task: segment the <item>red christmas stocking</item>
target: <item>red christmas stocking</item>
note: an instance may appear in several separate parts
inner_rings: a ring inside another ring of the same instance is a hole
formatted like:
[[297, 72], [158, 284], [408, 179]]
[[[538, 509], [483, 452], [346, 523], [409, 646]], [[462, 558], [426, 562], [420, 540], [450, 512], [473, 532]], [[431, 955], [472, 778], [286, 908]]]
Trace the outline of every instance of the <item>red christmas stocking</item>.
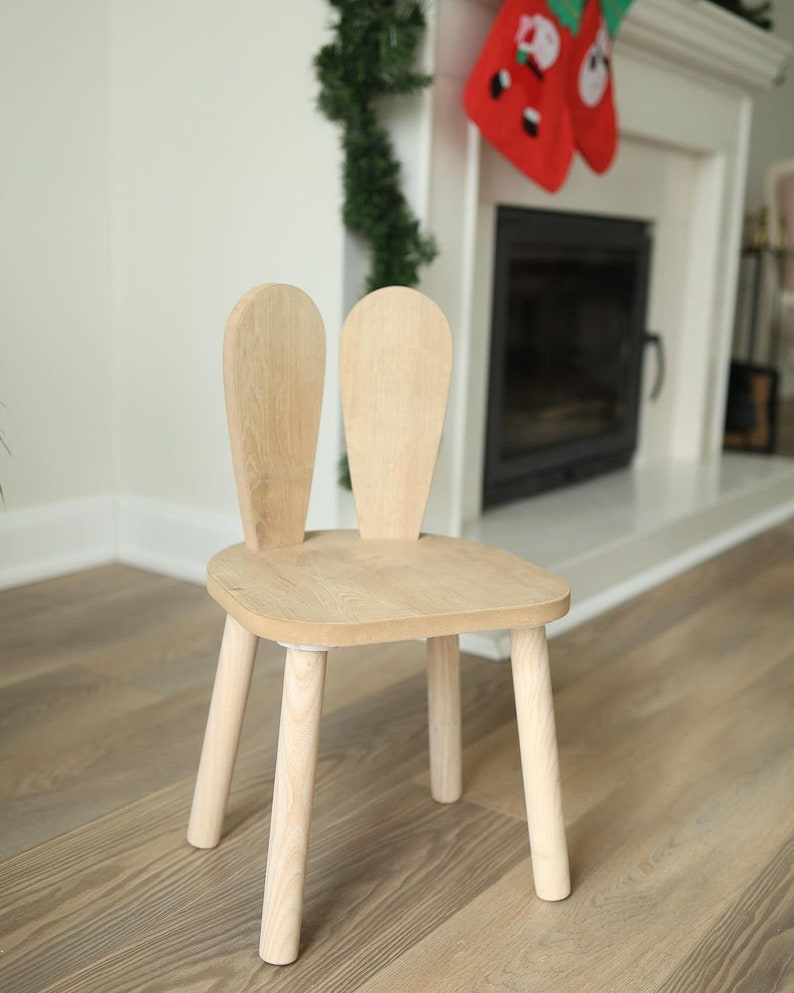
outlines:
[[618, 126], [614, 102], [611, 59], [612, 41], [603, 17], [599, 0], [587, 0], [578, 35], [575, 40], [568, 87], [568, 100], [576, 148], [595, 172], [602, 173], [608, 169], [614, 158], [617, 147]]
[[467, 83], [464, 94], [464, 106], [469, 117], [479, 128], [484, 137], [519, 169], [549, 191], [555, 191], [562, 185], [568, 172], [574, 151], [573, 132], [566, 102], [567, 79], [572, 48], [572, 36], [550, 11], [546, 0], [506, 0], [500, 10], [484, 47]]

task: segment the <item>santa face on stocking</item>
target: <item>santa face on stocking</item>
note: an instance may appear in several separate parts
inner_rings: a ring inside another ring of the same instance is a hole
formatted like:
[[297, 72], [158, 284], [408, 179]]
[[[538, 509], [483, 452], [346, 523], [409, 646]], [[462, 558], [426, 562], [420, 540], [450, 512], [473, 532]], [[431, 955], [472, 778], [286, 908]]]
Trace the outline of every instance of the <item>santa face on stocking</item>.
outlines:
[[[561, 44], [559, 32], [551, 20], [541, 14], [521, 14], [514, 40], [515, 48], [515, 63], [527, 67], [541, 83], [545, 74], [556, 62], [560, 54]], [[542, 115], [538, 107], [533, 105], [529, 105], [523, 108], [522, 123], [524, 131], [531, 137], [537, 137]], [[512, 85], [513, 79], [508, 69], [502, 68], [491, 78], [490, 89], [492, 97], [496, 99]]]
[[566, 102], [565, 83], [570, 60], [571, 36], [551, 12], [545, 0], [505, 0], [500, 9], [492, 31], [467, 84], [464, 99], [467, 112], [487, 140], [496, 147], [518, 168], [549, 190], [556, 190], [565, 179], [573, 154], [573, 138]]
[[561, 45], [559, 33], [553, 22], [542, 14], [521, 15], [515, 37], [516, 51], [516, 61], [520, 64], [525, 64], [542, 80], [543, 75], [558, 60]]

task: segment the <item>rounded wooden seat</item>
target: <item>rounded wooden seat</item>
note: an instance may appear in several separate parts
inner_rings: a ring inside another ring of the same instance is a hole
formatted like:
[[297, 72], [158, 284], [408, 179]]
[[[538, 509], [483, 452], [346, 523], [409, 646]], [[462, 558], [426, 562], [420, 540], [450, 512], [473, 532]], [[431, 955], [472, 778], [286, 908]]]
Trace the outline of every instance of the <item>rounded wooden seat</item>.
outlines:
[[543, 625], [564, 615], [569, 607], [570, 589], [562, 579], [500, 549], [448, 537], [423, 535], [417, 540], [361, 539], [356, 531], [308, 532], [303, 543], [257, 553], [240, 544], [218, 553], [209, 563], [207, 584], [210, 594], [236, 620], [255, 635], [277, 641], [335, 647], [496, 629]]

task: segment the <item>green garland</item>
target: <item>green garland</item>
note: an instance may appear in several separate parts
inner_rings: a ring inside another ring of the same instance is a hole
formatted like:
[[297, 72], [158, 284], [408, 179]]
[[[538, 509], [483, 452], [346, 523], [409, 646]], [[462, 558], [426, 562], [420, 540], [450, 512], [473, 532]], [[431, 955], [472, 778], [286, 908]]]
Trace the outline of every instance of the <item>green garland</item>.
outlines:
[[750, 5], [743, 0], [710, 0], [715, 4], [749, 21], [757, 26], [770, 31], [773, 25], [770, 15], [772, 11], [772, 5], [771, 0], [763, 0]]
[[[433, 260], [438, 252], [433, 237], [423, 235], [401, 189], [401, 168], [388, 132], [378, 119], [378, 103], [383, 97], [418, 93], [432, 82], [431, 77], [414, 71], [417, 50], [426, 27], [422, 0], [328, 0], [338, 13], [334, 40], [320, 50], [314, 61], [320, 88], [318, 105], [327, 118], [342, 125], [344, 205], [343, 220], [347, 230], [362, 237], [370, 248], [370, 270], [366, 282], [366, 292], [390, 285], [417, 286], [420, 268]], [[339, 466], [339, 484], [348, 489], [352, 488], [347, 457], [343, 454]]]
[[383, 97], [416, 93], [428, 86], [432, 77], [414, 72], [415, 57], [426, 26], [422, 0], [329, 0], [338, 13], [334, 40], [320, 50], [314, 61], [320, 85], [319, 107], [329, 119], [342, 125], [342, 144], [345, 155], [343, 221], [348, 230], [363, 237], [371, 249], [371, 267], [367, 282], [367, 291], [390, 285], [417, 286], [420, 268], [432, 261], [438, 252], [432, 238], [424, 235], [401, 190], [400, 166], [388, 133], [378, 119], [377, 104]]

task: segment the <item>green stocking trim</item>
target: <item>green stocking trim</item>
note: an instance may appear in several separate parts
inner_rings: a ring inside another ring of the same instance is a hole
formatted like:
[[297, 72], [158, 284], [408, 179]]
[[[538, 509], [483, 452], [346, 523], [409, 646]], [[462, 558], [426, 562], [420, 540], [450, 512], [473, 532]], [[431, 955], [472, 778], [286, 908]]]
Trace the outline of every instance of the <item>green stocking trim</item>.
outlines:
[[575, 36], [578, 32], [584, 9], [586, 0], [547, 0], [549, 9], [557, 18], [561, 25], [567, 28]]
[[610, 36], [614, 38], [617, 33], [620, 23], [634, 0], [601, 0], [602, 11], [605, 23]]

